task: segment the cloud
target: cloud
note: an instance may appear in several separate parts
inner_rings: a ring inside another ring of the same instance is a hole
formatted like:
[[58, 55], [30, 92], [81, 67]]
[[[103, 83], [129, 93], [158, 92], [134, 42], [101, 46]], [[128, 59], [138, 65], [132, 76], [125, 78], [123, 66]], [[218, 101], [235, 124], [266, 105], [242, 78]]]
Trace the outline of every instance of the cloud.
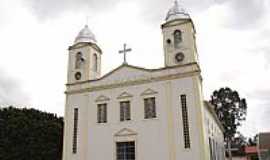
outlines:
[[262, 88], [258, 89], [254, 91], [249, 91], [251, 92], [247, 94], [247, 97], [252, 100], [257, 102], [258, 104], [257, 108], [258, 107], [261, 107], [262, 106], [266, 108], [268, 107], [270, 110], [270, 88], [265, 87], [264, 89]]
[[42, 20], [45, 20], [49, 18], [54, 18], [64, 13], [69, 11], [74, 12], [85, 12], [86, 10], [94, 16], [95, 12], [98, 12], [106, 10], [116, 4], [115, 1], [111, 0], [56, 0], [58, 1], [52, 0], [23, 0], [26, 7], [32, 11], [35, 16]]
[[[46, 20], [55, 18], [68, 12], [77, 13], [83, 13], [91, 18], [93, 18], [98, 14], [111, 11], [113, 7], [122, 2], [133, 2], [138, 3], [142, 11], [141, 15], [142, 19], [150, 24], [156, 24], [161, 22], [164, 20], [166, 13], [173, 3], [173, 0], [146, 0], [139, 0], [135, 1], [129, 0], [65, 0], [22, 0], [23, 4], [40, 20]], [[195, 16], [203, 11], [208, 9], [212, 7], [216, 7], [220, 9], [215, 11], [211, 14], [215, 14], [215, 12], [219, 12], [223, 15], [221, 20], [224, 24], [225, 27], [233, 28], [238, 29], [249, 29], [257, 26], [262, 23], [262, 20], [265, 14], [270, 8], [270, 2], [267, 0], [182, 0], [182, 2], [190, 14]]]
[[255, 27], [260, 24], [261, 24], [263, 18], [265, 14], [269, 8], [269, 4], [266, 2], [269, 0], [231, 0], [224, 3], [226, 4], [228, 8], [228, 12], [227, 14], [229, 15], [228, 22], [228, 26], [240, 29], [245, 29]]
[[[20, 107], [21, 105], [27, 105], [29, 101], [29, 97], [27, 95], [24, 91], [21, 85], [18, 81], [19, 80], [14, 79], [6, 74], [6, 73], [0, 70], [0, 104], [1, 106], [14, 105]], [[21, 106], [23, 107], [25, 106]]]
[[[49, 18], [54, 18], [66, 12], [84, 12], [90, 14], [89, 16], [95, 16], [97, 13], [110, 11], [113, 7], [122, 2], [135, 2], [140, 5], [143, 12], [141, 17], [151, 22], [155, 22], [160, 21], [160, 17], [165, 18], [165, 14], [172, 5], [174, 0], [146, 0], [148, 1], [142, 0], [133, 1], [131, 0], [116, 0], [118, 1], [112, 0], [56, 0], [58, 1], [52, 0], [22, 0], [26, 7], [31, 10], [33, 14], [41, 20], [45, 20]], [[183, 3], [187, 6], [188, 10], [195, 10], [195, 11], [207, 8], [214, 2], [211, 0], [188, 0], [190, 1], [185, 0]]]

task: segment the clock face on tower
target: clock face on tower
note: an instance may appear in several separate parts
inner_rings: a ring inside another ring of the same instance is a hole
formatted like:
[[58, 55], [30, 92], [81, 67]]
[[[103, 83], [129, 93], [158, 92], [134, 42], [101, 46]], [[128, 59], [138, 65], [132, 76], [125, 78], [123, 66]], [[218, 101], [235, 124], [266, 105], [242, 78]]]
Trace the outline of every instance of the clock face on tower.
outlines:
[[81, 78], [81, 73], [80, 72], [76, 72], [75, 74], [75, 78], [76, 80], [80, 80]]
[[185, 57], [183, 53], [182, 52], [178, 52], [180, 53], [175, 54], [175, 60], [178, 64], [179, 63], [183, 61]]

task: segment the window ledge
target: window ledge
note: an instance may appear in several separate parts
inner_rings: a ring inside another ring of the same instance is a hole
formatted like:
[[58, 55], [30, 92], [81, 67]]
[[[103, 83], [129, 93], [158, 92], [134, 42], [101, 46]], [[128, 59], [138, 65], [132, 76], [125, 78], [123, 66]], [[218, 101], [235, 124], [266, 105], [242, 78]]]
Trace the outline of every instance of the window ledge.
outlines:
[[105, 126], [110, 124], [107, 122], [105, 123], [96, 123], [97, 126]]
[[133, 120], [127, 120], [123, 121], [118, 121], [118, 124], [133, 123], [135, 121]]
[[141, 121], [156, 121], [160, 119], [156, 117], [155, 118], [151, 118], [145, 119], [145, 118]]

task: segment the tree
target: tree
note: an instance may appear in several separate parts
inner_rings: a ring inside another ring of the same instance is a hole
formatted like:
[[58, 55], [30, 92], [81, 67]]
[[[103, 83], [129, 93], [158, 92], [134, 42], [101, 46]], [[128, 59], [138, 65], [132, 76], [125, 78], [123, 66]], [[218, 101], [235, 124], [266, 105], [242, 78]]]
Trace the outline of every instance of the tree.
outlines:
[[19, 109], [12, 107], [0, 109], [0, 160], [27, 160], [31, 159], [36, 160], [61, 160], [62, 152], [63, 123], [63, 118], [58, 117], [54, 114], [47, 113], [43, 112], [33, 109]]
[[240, 98], [238, 92], [231, 89], [227, 87], [228, 88], [223, 88], [214, 91], [211, 97], [210, 103], [214, 106], [215, 111], [225, 130], [224, 137], [228, 147], [230, 159], [231, 159], [231, 142], [237, 132], [237, 128], [241, 125], [241, 122], [245, 120], [246, 115], [247, 111], [247, 104], [245, 99], [244, 98]]
[[249, 138], [248, 141], [248, 145], [251, 146], [256, 146], [257, 145], [258, 135], [257, 133], [253, 138]]
[[244, 156], [245, 154], [245, 146], [247, 145], [246, 138], [247, 137], [245, 137], [239, 132], [238, 131], [233, 139], [232, 138], [231, 144], [231, 148], [233, 148], [232, 154], [235, 156]]

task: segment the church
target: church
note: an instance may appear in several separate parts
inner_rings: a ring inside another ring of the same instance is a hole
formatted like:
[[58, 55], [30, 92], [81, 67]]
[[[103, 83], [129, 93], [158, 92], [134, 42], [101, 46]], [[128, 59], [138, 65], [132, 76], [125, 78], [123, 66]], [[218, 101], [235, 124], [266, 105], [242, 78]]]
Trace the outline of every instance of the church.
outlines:
[[[157, 69], [151, 69], [130, 65], [126, 62], [104, 75], [101, 74], [102, 60], [102, 50], [98, 45], [94, 35], [87, 25], [80, 31], [74, 42], [69, 48], [68, 75], [68, 81], [66, 85], [66, 95], [63, 160], [224, 160], [224, 139], [223, 134], [224, 130], [214, 111], [213, 106], [204, 100], [202, 88], [202, 79], [195, 39], [196, 30], [191, 17], [177, 0], [176, 0], [167, 14], [164, 22], [161, 26], [163, 37], [164, 59], [164, 65]], [[125, 54], [131, 50], [125, 47], [121, 53]]]

